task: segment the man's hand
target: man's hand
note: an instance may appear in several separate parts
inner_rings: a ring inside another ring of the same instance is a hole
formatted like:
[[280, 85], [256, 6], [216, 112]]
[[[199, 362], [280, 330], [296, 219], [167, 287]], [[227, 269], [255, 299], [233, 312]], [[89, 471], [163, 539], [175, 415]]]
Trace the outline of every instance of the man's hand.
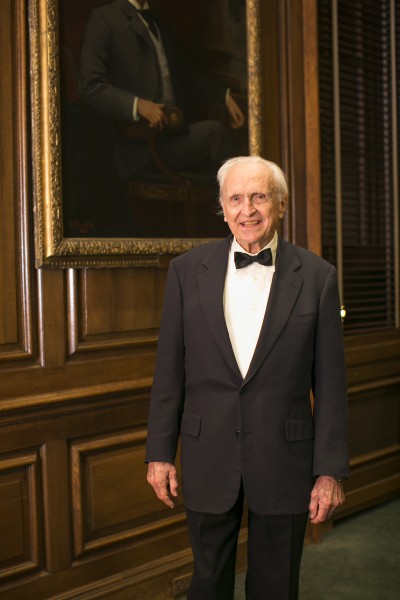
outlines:
[[245, 121], [245, 117], [240, 108], [236, 102], [229, 93], [226, 103], [226, 107], [230, 115], [231, 119], [231, 127], [235, 129], [242, 127]]
[[152, 102], [152, 101], [139, 98], [137, 105], [137, 110], [140, 116], [145, 119], [149, 122], [149, 127], [154, 128], [158, 128], [161, 132], [168, 123], [166, 116], [163, 110], [163, 105]]
[[177, 497], [178, 484], [176, 470], [173, 464], [165, 462], [150, 462], [148, 465], [147, 481], [153, 488], [158, 498], [169, 507], [174, 509], [175, 503], [174, 499]]
[[337, 508], [344, 503], [345, 497], [342, 483], [337, 481], [334, 477], [328, 476], [319, 476], [316, 481], [311, 494], [311, 500], [309, 506], [310, 519], [311, 523], [316, 524], [321, 523], [329, 519]]

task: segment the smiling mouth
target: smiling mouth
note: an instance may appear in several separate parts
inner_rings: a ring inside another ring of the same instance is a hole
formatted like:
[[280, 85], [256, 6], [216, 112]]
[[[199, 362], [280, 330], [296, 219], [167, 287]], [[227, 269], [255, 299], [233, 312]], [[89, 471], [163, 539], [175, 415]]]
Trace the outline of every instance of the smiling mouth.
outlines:
[[253, 227], [260, 224], [262, 222], [258, 220], [250, 220], [252, 221], [247, 221], [241, 222], [241, 225], [245, 227]]

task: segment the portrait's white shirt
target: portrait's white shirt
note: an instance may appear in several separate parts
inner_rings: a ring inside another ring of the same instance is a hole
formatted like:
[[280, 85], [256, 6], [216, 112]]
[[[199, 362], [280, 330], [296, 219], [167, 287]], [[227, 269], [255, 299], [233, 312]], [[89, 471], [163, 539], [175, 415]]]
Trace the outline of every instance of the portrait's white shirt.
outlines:
[[240, 269], [236, 269], [234, 258], [234, 252], [243, 252], [251, 255], [242, 248], [234, 238], [231, 245], [225, 282], [223, 301], [225, 319], [235, 357], [241, 373], [244, 379], [248, 370], [256, 347], [264, 317], [274, 273], [278, 237], [276, 231], [273, 239], [265, 248], [271, 248], [273, 265], [269, 266], [263, 266], [256, 262]]
[[[146, 28], [154, 45], [161, 74], [161, 81], [163, 92], [163, 103], [170, 104], [175, 104], [175, 98], [172, 86], [169, 67], [162, 41], [153, 34], [149, 27], [149, 25], [139, 12], [138, 16]], [[138, 104], [139, 98], [135, 96], [132, 107], [132, 115], [133, 121], [139, 121], [138, 108]], [[138, 11], [142, 10], [146, 10], [150, 8], [147, 0], [141, 5], [136, 0], [128, 0]], [[155, 25], [156, 29], [158, 29], [156, 23]]]
[[149, 9], [149, 5], [147, 0], [141, 5], [138, 1], [134, 0], [129, 0], [129, 1], [136, 9], [140, 10], [145, 9], [143, 10]]

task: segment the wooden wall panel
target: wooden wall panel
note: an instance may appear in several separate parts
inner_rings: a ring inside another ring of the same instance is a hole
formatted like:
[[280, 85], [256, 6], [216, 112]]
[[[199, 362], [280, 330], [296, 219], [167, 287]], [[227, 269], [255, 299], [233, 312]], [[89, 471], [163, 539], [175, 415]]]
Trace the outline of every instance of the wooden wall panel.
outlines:
[[[22, 569], [16, 578], [12, 577], [0, 584], [0, 594], [7, 593], [7, 597], [40, 599], [69, 589], [85, 587], [86, 592], [98, 598], [99, 580], [104, 578], [103, 587], [124, 589], [150, 579], [157, 573], [171, 579], [184, 568], [190, 573], [191, 562], [182, 503], [172, 512], [158, 502], [146, 481], [146, 468], [144, 461], [145, 426], [149, 393], [135, 397], [97, 398], [90, 402], [79, 402], [46, 410], [23, 411], [8, 418], [8, 424], [1, 424], [0, 453], [4, 463], [0, 465], [0, 507], [9, 496], [8, 480], [1, 478], [1, 469], [15, 469], [35, 461], [35, 489], [39, 498], [34, 509], [29, 510], [31, 518], [29, 531], [37, 532], [37, 539], [44, 542], [45, 552], [39, 567], [29, 564], [29, 580]], [[16, 536], [24, 527], [14, 517], [12, 525]], [[0, 520], [1, 534], [9, 538], [10, 528]], [[20, 534], [17, 543], [10, 543], [11, 553], [23, 545]], [[25, 447], [38, 449], [26, 451]], [[21, 491], [20, 496], [29, 497]]]
[[164, 272], [157, 269], [148, 268], [134, 271], [123, 269], [106, 270], [102, 271], [94, 270], [85, 270], [82, 274], [81, 287], [82, 291], [81, 300], [81, 309], [84, 308], [83, 321], [83, 333], [84, 337], [91, 336], [109, 334], [117, 335], [123, 333], [131, 333], [146, 330], [154, 330], [158, 328], [160, 315], [160, 301], [164, 285]]
[[[62, 439], [47, 439], [41, 448], [43, 499], [43, 516], [45, 535], [46, 570], [50, 573], [55, 573], [69, 568], [71, 563], [71, 521], [69, 507], [70, 490], [66, 474], [68, 470], [67, 440]], [[43, 442], [46, 437], [42, 436]]]
[[126, 269], [84, 270], [77, 273], [70, 269], [67, 279], [68, 314], [68, 347], [70, 357], [80, 352], [92, 352], [118, 349], [123, 352], [128, 348], [147, 345], [155, 346], [162, 305], [161, 299], [166, 276], [166, 269], [150, 269], [144, 270], [140, 269], [135, 271]]
[[[2, 292], [0, 296], [0, 347], [9, 344], [16, 344], [18, 340], [18, 321], [15, 255], [16, 251], [15, 228], [15, 219], [13, 169], [13, 164], [3, 159], [0, 163], [0, 254], [2, 258], [0, 265], [0, 288]], [[5, 11], [0, 26], [0, 34], [2, 54], [2, 84], [0, 88], [0, 110], [1, 126], [0, 146], [1, 157], [13, 157], [13, 121], [9, 116], [13, 114], [12, 79], [13, 75], [10, 37], [12, 29], [11, 24], [11, 10]]]
[[351, 462], [351, 477], [345, 485], [346, 503], [338, 513], [337, 519], [400, 494], [400, 335], [395, 330], [360, 336], [350, 336], [346, 338], [346, 352], [347, 374], [349, 389], [349, 435]]
[[25, 46], [21, 39], [26, 28], [17, 26], [17, 22], [24, 19], [24, 11], [16, 11], [14, 4], [7, 0], [1, 5], [0, 44], [1, 67], [0, 104], [0, 255], [0, 364], [29, 359], [31, 358], [31, 347], [34, 336], [32, 329], [30, 298], [30, 283], [28, 269], [28, 255], [24, 252], [27, 241], [26, 218], [26, 195], [19, 194], [26, 179], [27, 166], [26, 159], [26, 137], [25, 133], [27, 108], [26, 101], [26, 82], [17, 87], [15, 83], [25, 73], [26, 62], [24, 56], [18, 52], [18, 48], [23, 51]]
[[39, 459], [39, 452], [27, 452], [17, 456], [7, 455], [0, 458], [0, 581], [24, 575], [29, 575], [33, 571], [37, 570], [43, 560], [41, 548], [42, 534], [38, 493], [40, 488], [39, 481], [40, 472]]
[[351, 456], [356, 457], [385, 448], [389, 448], [398, 443], [400, 439], [400, 389], [397, 385], [392, 388], [383, 388], [359, 395], [350, 396], [349, 418], [350, 436], [350, 446]]
[[149, 486], [144, 486], [144, 466], [146, 431], [142, 430], [137, 432], [119, 432], [111, 436], [75, 441], [71, 444], [71, 459], [72, 507], [74, 526], [74, 554], [76, 558], [85, 553], [140, 537], [151, 531], [175, 525], [181, 526], [184, 516], [181, 509], [176, 509], [173, 513], [159, 502]]
[[[289, 183], [289, 201], [283, 225], [284, 236], [291, 241], [319, 253], [321, 248], [320, 206], [321, 202], [319, 165], [320, 159], [318, 109], [317, 5], [316, 0], [304, 0], [297, 2], [270, 0], [262, 5], [262, 31], [269, 33], [262, 36], [262, 66], [264, 74], [265, 124], [263, 131], [263, 152], [265, 157], [280, 164], [288, 175]], [[276, 60], [269, 59], [276, 56]]]

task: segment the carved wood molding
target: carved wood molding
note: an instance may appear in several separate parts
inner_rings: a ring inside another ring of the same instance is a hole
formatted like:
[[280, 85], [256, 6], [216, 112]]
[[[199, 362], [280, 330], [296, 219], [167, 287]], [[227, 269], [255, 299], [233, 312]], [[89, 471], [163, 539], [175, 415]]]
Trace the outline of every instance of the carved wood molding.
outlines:
[[190, 568], [193, 563], [192, 552], [189, 548], [181, 551], [172, 553], [160, 559], [152, 561], [140, 566], [103, 579], [97, 580], [89, 584], [63, 594], [63, 600], [80, 600], [84, 598], [87, 600], [97, 600], [100, 594], [109, 596], [122, 590], [129, 588], [135, 589], [139, 585], [149, 580], [165, 576], [169, 579], [176, 570], [184, 568]]
[[352, 469], [367, 465], [380, 460], [390, 458], [397, 456], [400, 458], [400, 444], [396, 444], [381, 449], [358, 456], [354, 457], [350, 459], [350, 465]]
[[[131, 432], [117, 432], [111, 435], [75, 441], [71, 444], [71, 462], [72, 504], [74, 539], [74, 554], [76, 559], [90, 552], [115, 545], [122, 542], [132, 541], [144, 535], [148, 536], [157, 532], [180, 528], [185, 521], [185, 513], [177, 507], [172, 516], [161, 516], [157, 519], [153, 518], [149, 508], [149, 502], [143, 501], [143, 489], [140, 504], [132, 489], [129, 512], [121, 499], [121, 490], [113, 487], [112, 483], [116, 470], [120, 469], [116, 486], [121, 485], [126, 481], [125, 490], [130, 488], [131, 481], [122, 475], [129, 471], [128, 462], [134, 472], [134, 465], [138, 466], [137, 461], [143, 464], [147, 434], [145, 430]], [[101, 480], [103, 488], [104, 481], [109, 482], [108, 492], [113, 500], [115, 514], [111, 519], [107, 509], [108, 502], [94, 494]], [[158, 502], [151, 489], [146, 487], [150, 501], [157, 506]], [[121, 515], [120, 522], [115, 520], [115, 515]], [[117, 505], [121, 501], [121, 506]]]
[[334, 517], [334, 521], [366, 508], [383, 502], [389, 499], [400, 495], [400, 444], [396, 444], [380, 449], [350, 458], [351, 476], [345, 484], [346, 502], [337, 512]]
[[152, 377], [139, 379], [119, 381], [90, 386], [66, 389], [58, 391], [14, 398], [2, 401], [0, 404], [0, 415], [12, 411], [21, 411], [38, 407], [48, 408], [52, 406], [79, 400], [84, 400], [93, 398], [110, 397], [114, 395], [130, 393], [136, 395], [144, 392], [148, 393], [152, 384]]
[[[0, 563], [0, 580], [4, 580], [18, 576], [26, 575], [38, 569], [43, 559], [40, 543], [42, 535], [39, 516], [38, 496], [39, 488], [39, 452], [29, 452], [16, 456], [5, 454], [0, 462], [0, 503], [3, 508], [3, 515], [7, 515], [7, 521], [12, 527], [12, 534], [3, 549], [2, 555], [4, 564]], [[11, 554], [6, 556], [5, 551]]]
[[363, 394], [368, 392], [395, 386], [400, 384], [400, 375], [396, 375], [398, 376], [392, 377], [379, 379], [362, 384], [354, 384], [348, 386], [348, 393], [352, 396], [358, 394]]

